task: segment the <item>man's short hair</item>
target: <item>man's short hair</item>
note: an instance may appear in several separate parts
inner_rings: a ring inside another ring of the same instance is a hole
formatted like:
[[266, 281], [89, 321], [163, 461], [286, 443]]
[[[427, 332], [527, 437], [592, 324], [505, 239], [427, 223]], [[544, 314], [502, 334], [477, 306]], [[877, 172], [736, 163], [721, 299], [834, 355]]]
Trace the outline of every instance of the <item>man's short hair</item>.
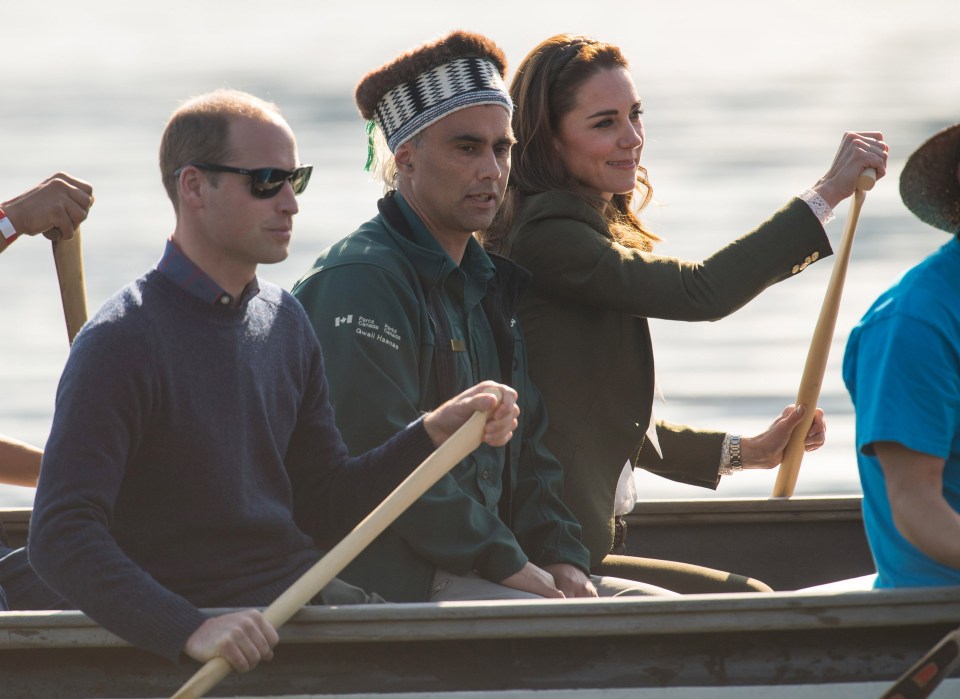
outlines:
[[[178, 181], [173, 172], [190, 162], [222, 163], [231, 157], [229, 138], [229, 125], [232, 119], [240, 117], [262, 120], [272, 120], [281, 113], [277, 105], [245, 92], [227, 89], [221, 89], [186, 100], [170, 117], [161, 139], [159, 158], [162, 181], [175, 210], [178, 209]], [[216, 173], [211, 173], [211, 180], [216, 183]]]

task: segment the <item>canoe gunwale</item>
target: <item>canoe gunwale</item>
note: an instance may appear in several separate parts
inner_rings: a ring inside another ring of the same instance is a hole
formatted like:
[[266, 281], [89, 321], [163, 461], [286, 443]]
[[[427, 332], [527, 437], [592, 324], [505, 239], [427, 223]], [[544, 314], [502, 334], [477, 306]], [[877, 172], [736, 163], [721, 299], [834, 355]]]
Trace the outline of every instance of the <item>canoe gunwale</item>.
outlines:
[[715, 498], [672, 500], [641, 500], [626, 518], [627, 523], [639, 528], [660, 525], [688, 525], [710, 523], [720, 520], [724, 523], [748, 523], [761, 522], [768, 524], [779, 522], [794, 522], [798, 520], [813, 522], [862, 522], [862, 496], [810, 496], [788, 498]]
[[[690, 595], [679, 598], [633, 598], [520, 602], [514, 601], [465, 602], [430, 604], [394, 604], [304, 608], [280, 630], [282, 644], [396, 642], [465, 639], [512, 639], [629, 636], [652, 636], [760, 631], [791, 631], [945, 624], [960, 625], [960, 588], [931, 588], [925, 589], [832, 593], [827, 592]], [[45, 611], [41, 612], [0, 612], [0, 650], [39, 648], [123, 647], [127, 644], [78, 611]], [[215, 614], [231, 610], [209, 610]]]

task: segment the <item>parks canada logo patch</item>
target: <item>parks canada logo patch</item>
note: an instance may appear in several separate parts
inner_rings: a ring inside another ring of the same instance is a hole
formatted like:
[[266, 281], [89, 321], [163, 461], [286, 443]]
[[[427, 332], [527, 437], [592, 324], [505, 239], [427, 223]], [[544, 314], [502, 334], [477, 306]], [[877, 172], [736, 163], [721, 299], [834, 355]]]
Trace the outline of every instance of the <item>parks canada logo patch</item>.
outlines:
[[348, 328], [357, 335], [382, 344], [394, 350], [398, 350], [402, 338], [397, 328], [387, 323], [378, 321], [361, 315], [348, 314], [341, 316], [335, 316], [334, 321], [334, 328]]

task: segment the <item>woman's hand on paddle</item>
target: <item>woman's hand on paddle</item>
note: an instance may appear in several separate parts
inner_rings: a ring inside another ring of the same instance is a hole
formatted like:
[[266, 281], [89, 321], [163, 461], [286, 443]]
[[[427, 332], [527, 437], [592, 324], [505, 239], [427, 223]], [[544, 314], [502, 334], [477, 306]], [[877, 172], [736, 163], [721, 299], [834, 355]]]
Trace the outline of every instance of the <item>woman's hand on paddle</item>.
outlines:
[[64, 173], [56, 173], [31, 189], [0, 206], [18, 233], [33, 235], [44, 233], [53, 238], [71, 239], [78, 225], [86, 219], [88, 212], [94, 201], [93, 190], [90, 184]]
[[876, 178], [879, 179], [885, 175], [888, 146], [883, 141], [882, 132], [847, 132], [844, 136], [829, 171], [811, 188], [824, 199], [831, 208], [835, 208], [839, 203], [853, 194], [857, 187], [857, 180], [866, 168], [873, 168], [876, 172]]
[[485, 381], [458, 395], [424, 416], [424, 426], [435, 446], [439, 446], [467, 421], [476, 412], [489, 413], [484, 430], [483, 442], [498, 447], [509, 443], [518, 424], [519, 408], [517, 404], [518, 394], [512, 387], [490, 381]]
[[[802, 421], [806, 408], [790, 405], [785, 408], [780, 415], [765, 432], [754, 437], [744, 437], [741, 441], [741, 457], [744, 469], [770, 469], [779, 465], [783, 458], [785, 449], [796, 426]], [[823, 410], [817, 407], [811, 428], [807, 432], [804, 444], [805, 451], [814, 451], [825, 444], [826, 425]]]
[[278, 633], [259, 610], [251, 609], [209, 618], [195, 630], [187, 640], [183, 649], [184, 653], [201, 662], [206, 662], [216, 657], [222, 657], [239, 673], [247, 672], [255, 667], [262, 660], [270, 661], [273, 657], [273, 648], [279, 641]]

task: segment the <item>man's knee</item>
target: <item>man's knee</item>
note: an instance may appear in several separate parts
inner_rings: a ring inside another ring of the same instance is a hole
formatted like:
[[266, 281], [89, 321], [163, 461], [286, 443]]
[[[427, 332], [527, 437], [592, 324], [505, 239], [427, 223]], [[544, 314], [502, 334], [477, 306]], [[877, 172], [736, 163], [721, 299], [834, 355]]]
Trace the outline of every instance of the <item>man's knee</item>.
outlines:
[[600, 597], [652, 596], [678, 596], [675, 592], [655, 585], [614, 577], [593, 575], [591, 579]]
[[468, 573], [462, 576], [439, 568], [434, 575], [429, 601], [472, 601], [513, 599], [518, 600], [544, 599], [536, 594], [508, 587], [485, 579], [475, 573]]

